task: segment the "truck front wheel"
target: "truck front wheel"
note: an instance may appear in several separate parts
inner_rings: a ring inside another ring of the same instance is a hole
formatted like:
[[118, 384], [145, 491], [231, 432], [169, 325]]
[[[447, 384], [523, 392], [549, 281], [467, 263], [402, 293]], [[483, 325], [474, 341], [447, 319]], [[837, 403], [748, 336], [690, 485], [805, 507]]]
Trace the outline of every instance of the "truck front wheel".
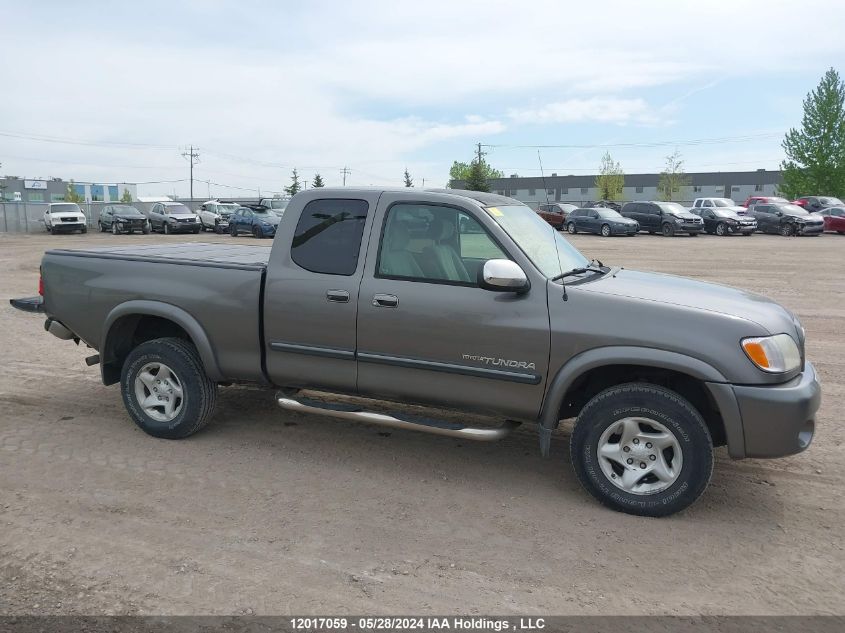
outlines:
[[709, 431], [702, 417], [688, 401], [669, 389], [646, 383], [628, 383], [608, 388], [591, 399], [580, 412], [570, 440], [571, 461], [582, 486], [602, 503], [615, 510], [637, 515], [657, 517], [670, 515], [686, 508], [696, 501], [708, 485], [713, 469], [713, 446]]
[[133, 421], [145, 432], [155, 437], [169, 439], [179, 439], [187, 437], [203, 428], [209, 420], [216, 402], [217, 386], [206, 376], [198, 352], [192, 343], [178, 338], [161, 338], [142, 343], [130, 352], [123, 365], [121, 376], [121, 390], [125, 406]]

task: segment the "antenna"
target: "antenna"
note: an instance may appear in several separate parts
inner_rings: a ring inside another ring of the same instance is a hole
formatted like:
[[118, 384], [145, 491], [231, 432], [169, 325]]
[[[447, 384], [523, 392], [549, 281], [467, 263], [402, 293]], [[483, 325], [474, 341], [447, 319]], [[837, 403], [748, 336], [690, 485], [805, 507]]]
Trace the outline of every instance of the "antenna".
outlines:
[[[548, 194], [548, 189], [544, 173], [540, 150], [538, 148], [538, 158], [546, 201], [547, 205], [550, 205]], [[553, 233], [553, 240], [559, 265], [560, 272], [563, 273], [563, 268], [561, 260], [556, 229], [550, 225], [550, 227]], [[562, 297], [563, 301], [568, 301], [568, 297], [566, 289], [565, 278], [560, 278], [563, 292]]]

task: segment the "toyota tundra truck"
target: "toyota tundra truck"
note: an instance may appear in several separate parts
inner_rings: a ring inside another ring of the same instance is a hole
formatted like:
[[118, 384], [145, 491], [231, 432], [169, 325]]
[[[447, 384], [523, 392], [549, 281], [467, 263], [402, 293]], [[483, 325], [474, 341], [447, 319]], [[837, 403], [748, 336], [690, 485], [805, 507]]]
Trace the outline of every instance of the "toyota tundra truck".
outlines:
[[[482, 441], [502, 439], [522, 422], [536, 425], [541, 456], [549, 455], [553, 432], [563, 420], [575, 419], [569, 440], [570, 462], [586, 490], [610, 508], [638, 515], [665, 516], [686, 508], [703, 493], [712, 475], [714, 447], [724, 446], [732, 458], [772, 458], [803, 452], [813, 437], [821, 389], [813, 366], [805, 357], [805, 332], [796, 316], [775, 302], [743, 290], [589, 261], [529, 207], [499, 195], [455, 190], [319, 189], [294, 195], [280, 223], [271, 248], [228, 244], [174, 244], [47, 251], [43, 257], [39, 297], [11, 301], [19, 308], [44, 313], [49, 333], [94, 348], [86, 363], [99, 366], [104, 385], [119, 384], [129, 418], [145, 432], [158, 438], [185, 439], [210, 421], [220, 386], [248, 382], [275, 390], [277, 403], [284, 410]], [[430, 408], [426, 415], [408, 413], [410, 403]], [[461, 423], [471, 413], [490, 423]]]

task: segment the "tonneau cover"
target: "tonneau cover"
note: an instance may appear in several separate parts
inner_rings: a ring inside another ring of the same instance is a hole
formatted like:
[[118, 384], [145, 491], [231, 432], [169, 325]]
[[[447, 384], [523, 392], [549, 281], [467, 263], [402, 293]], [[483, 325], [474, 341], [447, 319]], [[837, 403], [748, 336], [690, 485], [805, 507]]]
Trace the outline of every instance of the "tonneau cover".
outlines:
[[179, 264], [205, 266], [257, 269], [265, 269], [268, 262], [271, 249], [267, 246], [255, 246], [212, 243], [175, 243], [164, 245], [114, 246], [83, 249], [55, 249], [47, 252], [51, 254], [140, 261], [150, 261]]

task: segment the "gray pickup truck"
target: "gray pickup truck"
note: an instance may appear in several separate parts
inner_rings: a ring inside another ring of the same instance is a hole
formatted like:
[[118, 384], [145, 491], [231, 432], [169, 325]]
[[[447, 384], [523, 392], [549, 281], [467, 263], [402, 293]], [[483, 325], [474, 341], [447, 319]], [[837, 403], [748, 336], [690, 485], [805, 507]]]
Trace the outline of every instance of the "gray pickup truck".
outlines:
[[[583, 486], [606, 506], [637, 515], [664, 516], [687, 507], [701, 495], [711, 478], [714, 446], [726, 445], [731, 458], [776, 457], [802, 452], [812, 440], [821, 391], [813, 366], [804, 356], [804, 328], [788, 310], [765, 298], [744, 291], [665, 275], [622, 269], [587, 260], [528, 206], [502, 196], [454, 190], [311, 189], [292, 198], [271, 247], [224, 244], [179, 244], [48, 251], [42, 260], [41, 299], [12, 301], [19, 307], [46, 313], [46, 329], [62, 339], [81, 341], [98, 351], [86, 362], [100, 365], [104, 384], [119, 383], [129, 416], [144, 431], [158, 438], [185, 438], [209, 422], [220, 384], [255, 383], [277, 389], [277, 403], [284, 409], [477, 440], [501, 439], [522, 421], [537, 424], [541, 454], [548, 455], [552, 433], [562, 419], [576, 418], [569, 445], [572, 465]], [[492, 424], [470, 426], [443, 419], [442, 410], [488, 415]], [[409, 415], [405, 402], [431, 407], [431, 416]], [[395, 413], [367, 404], [369, 399], [394, 402]]]

